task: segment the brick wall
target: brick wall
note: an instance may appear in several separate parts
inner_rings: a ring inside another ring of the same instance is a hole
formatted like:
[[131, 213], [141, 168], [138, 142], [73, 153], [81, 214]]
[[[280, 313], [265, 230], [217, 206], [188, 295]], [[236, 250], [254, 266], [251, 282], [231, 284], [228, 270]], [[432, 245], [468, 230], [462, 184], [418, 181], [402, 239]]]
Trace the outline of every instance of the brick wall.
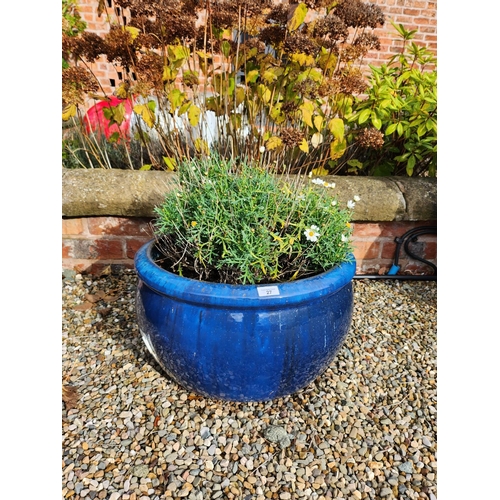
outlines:
[[[116, 268], [123, 267], [132, 268], [134, 255], [141, 246], [152, 238], [149, 224], [152, 218], [114, 217], [98, 217], [62, 218], [62, 261], [63, 269], [70, 269], [81, 273], [98, 274], [109, 266]], [[394, 261], [396, 246], [394, 239], [411, 229], [422, 226], [436, 226], [436, 221], [420, 222], [408, 222], [354, 223], [353, 239], [355, 248], [354, 254], [357, 262], [356, 275], [372, 274], [386, 274]], [[436, 235], [421, 235], [413, 248], [416, 254], [437, 265], [437, 254]], [[433, 274], [433, 270], [421, 262], [409, 258], [402, 249], [400, 253], [399, 264], [401, 268], [400, 274]]]
[[[436, 0], [370, 0], [381, 7], [386, 17], [385, 27], [375, 29], [375, 34], [379, 37], [381, 44], [381, 51], [371, 51], [365, 59], [365, 64], [380, 64], [396, 53], [400, 51], [401, 43], [390, 22], [401, 23], [409, 30], [417, 30], [414, 41], [419, 44], [426, 46], [437, 54], [437, 35]], [[105, 14], [98, 16], [97, 11], [98, 0], [79, 0], [81, 17], [87, 22], [87, 30], [99, 34], [108, 32], [108, 25]], [[119, 80], [121, 68], [113, 66], [107, 63], [104, 57], [91, 66], [94, 72], [99, 79], [105, 93], [110, 95], [115, 89]], [[112, 5], [112, 0], [103, 0], [110, 14], [113, 12]]]

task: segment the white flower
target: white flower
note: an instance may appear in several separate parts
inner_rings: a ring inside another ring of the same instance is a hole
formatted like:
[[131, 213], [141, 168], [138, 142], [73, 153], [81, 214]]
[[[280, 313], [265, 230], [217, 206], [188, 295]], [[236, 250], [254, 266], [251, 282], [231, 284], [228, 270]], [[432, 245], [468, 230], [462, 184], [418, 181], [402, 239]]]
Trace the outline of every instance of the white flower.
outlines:
[[259, 153], [264, 153], [266, 150], [265, 146], [260, 146], [259, 151], [261, 152]]
[[322, 179], [316, 178], [311, 181], [314, 184], [319, 185], [323, 185], [323, 187], [326, 183]]
[[316, 242], [321, 234], [317, 231], [319, 231], [319, 227], [315, 226], [316, 225], [311, 225], [310, 228], [306, 228], [305, 232], [304, 230], [304, 235], [305, 235], [308, 241]]
[[336, 200], [332, 200], [331, 204], [332, 206], [336, 206], [337, 205], [337, 201]]
[[353, 209], [355, 206], [355, 202], [353, 200], [349, 200], [347, 203], [347, 206], [349, 209]]
[[297, 197], [298, 200], [301, 201], [305, 201], [306, 198], [304, 194], [299, 194]]
[[344, 243], [349, 241], [349, 237], [343, 234], [341, 236], [342, 243], [343, 241]]
[[336, 184], [332, 182], [333, 183], [329, 183], [325, 182], [324, 185], [327, 188], [331, 188], [331, 189], [335, 188]]
[[357, 195], [356, 194], [353, 198], [353, 199], [355, 202], [359, 202], [361, 198]]

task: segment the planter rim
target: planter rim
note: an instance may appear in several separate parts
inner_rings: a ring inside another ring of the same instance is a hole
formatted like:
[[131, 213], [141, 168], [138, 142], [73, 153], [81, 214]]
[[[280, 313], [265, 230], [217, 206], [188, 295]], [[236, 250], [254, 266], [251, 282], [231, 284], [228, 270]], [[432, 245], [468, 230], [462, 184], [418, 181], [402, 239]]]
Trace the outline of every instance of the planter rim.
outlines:
[[245, 309], [282, 307], [286, 305], [292, 306], [297, 303], [331, 294], [348, 284], [352, 279], [356, 270], [356, 262], [354, 257], [351, 253], [351, 261], [340, 264], [332, 269], [315, 276], [294, 281], [272, 284], [248, 285], [237, 285], [200, 281], [179, 276], [162, 268], [155, 263], [152, 257], [152, 250], [155, 243], [154, 239], [140, 247], [134, 258], [135, 269], [140, 279], [150, 288], [159, 293], [167, 296], [171, 295], [171, 290], [176, 289], [175, 297], [179, 298], [179, 291], [182, 292], [182, 300], [186, 302], [208, 304], [218, 307]]

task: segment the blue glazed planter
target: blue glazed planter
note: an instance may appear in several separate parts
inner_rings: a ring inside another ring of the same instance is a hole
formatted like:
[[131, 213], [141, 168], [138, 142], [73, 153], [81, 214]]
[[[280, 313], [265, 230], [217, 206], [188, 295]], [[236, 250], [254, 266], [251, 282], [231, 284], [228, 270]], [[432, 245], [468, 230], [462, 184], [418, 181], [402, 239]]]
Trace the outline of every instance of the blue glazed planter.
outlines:
[[137, 319], [143, 339], [148, 349], [167, 374], [186, 389], [210, 398], [242, 402], [270, 400], [295, 393], [316, 379], [331, 363], [347, 334], [351, 323], [353, 300], [352, 281], [355, 271], [355, 262], [347, 263], [314, 277], [276, 285], [229, 285], [205, 282], [184, 278], [164, 270], [154, 263], [155, 251], [153, 240], [138, 250], [135, 259], [135, 267], [139, 278], [136, 299]]

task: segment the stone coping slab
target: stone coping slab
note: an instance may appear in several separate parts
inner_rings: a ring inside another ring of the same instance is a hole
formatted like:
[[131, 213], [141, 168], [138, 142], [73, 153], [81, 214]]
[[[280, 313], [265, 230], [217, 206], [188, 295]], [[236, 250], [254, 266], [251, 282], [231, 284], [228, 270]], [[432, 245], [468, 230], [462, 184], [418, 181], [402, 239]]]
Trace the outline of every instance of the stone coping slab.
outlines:
[[[162, 203], [166, 192], [176, 187], [177, 173], [167, 171], [143, 171], [103, 169], [62, 169], [62, 217], [102, 216], [154, 217], [154, 207]], [[437, 178], [324, 176], [322, 179], [330, 183], [334, 182], [336, 186], [331, 192], [336, 194], [342, 205], [357, 195], [362, 199], [355, 206], [352, 222], [373, 221], [426, 221], [437, 220]]]

